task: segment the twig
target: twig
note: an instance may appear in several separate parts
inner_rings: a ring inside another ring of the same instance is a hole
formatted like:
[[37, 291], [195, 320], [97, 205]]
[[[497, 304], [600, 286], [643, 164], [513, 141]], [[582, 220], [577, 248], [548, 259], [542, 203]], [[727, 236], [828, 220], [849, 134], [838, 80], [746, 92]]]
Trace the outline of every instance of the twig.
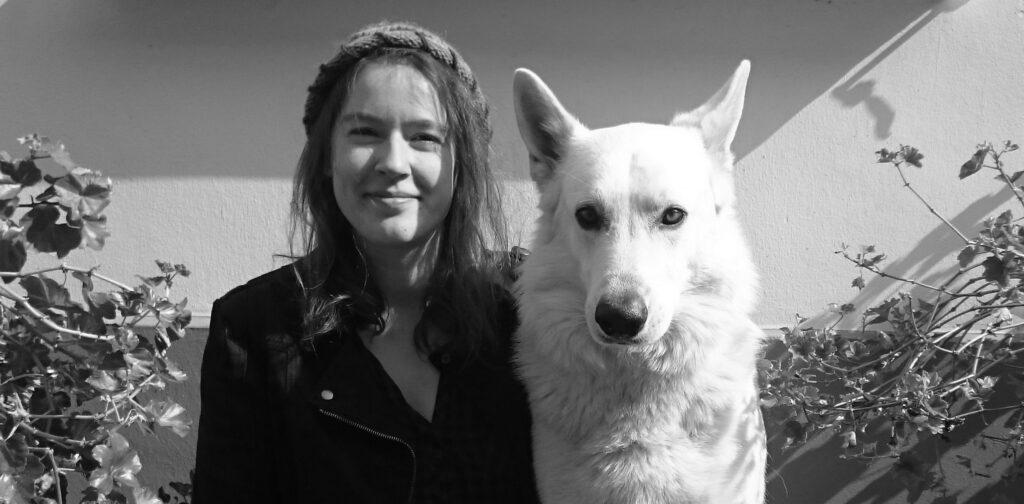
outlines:
[[860, 267], [868, 270], [881, 277], [890, 279], [918, 286], [956, 298], [965, 297], [972, 297], [978, 295], [984, 295], [997, 292], [995, 290], [978, 294], [966, 294], [948, 291], [942, 288], [921, 282], [913, 279], [902, 277], [884, 272], [876, 266], [862, 263], [844, 253], [844, 258]]
[[64, 327], [57, 324], [48, 316], [41, 312], [30, 303], [28, 299], [15, 293], [0, 283], [0, 296], [5, 297], [14, 301], [28, 311], [31, 316], [38, 320], [51, 329], [60, 333], [66, 334], [86, 339], [111, 341], [115, 338], [111, 336], [92, 334]]
[[61, 271], [62, 273], [73, 272], [79, 272], [98, 279], [115, 286], [123, 290], [130, 291], [134, 290], [132, 287], [96, 272], [97, 267], [89, 268], [84, 268], [72, 266], [63, 263], [58, 266], [40, 269], [29, 272], [0, 272], [0, 278], [22, 278], [54, 271]]
[[23, 430], [32, 435], [37, 436], [55, 443], [67, 448], [85, 448], [90, 446], [90, 442], [57, 436], [35, 428], [25, 423], [22, 423], [18, 425], [19, 430]]
[[990, 147], [989, 152], [992, 156], [996, 166], [992, 167], [992, 168], [997, 170], [1003, 180], [1017, 199], [1023, 208], [1024, 206], [1024, 197], [1022, 197], [1019, 189], [1013, 185], [1013, 183], [1003, 169], [1003, 165], [1000, 159], [1001, 155], [1006, 152], [1005, 148], [998, 153]]
[[964, 418], [968, 416], [980, 413], [989, 412], [994, 412], [1011, 410], [1020, 408], [1024, 408], [1024, 402], [1016, 405], [993, 408], [982, 408], [974, 411], [968, 412], [951, 417], [949, 419], [959, 419]]
[[961, 238], [964, 243], [969, 245], [972, 242], [957, 228], [944, 217], [940, 214], [915, 190], [906, 178], [900, 162], [893, 162], [896, 169], [906, 188], [908, 188], [929, 211], [938, 218], [949, 228]]
[[47, 448], [46, 452], [49, 459], [55, 480], [54, 484], [55, 486], [55, 492], [57, 496], [57, 500], [58, 504], [64, 504], [61, 485], [60, 482], [60, 475], [56, 461], [54, 457], [54, 453], [52, 448]]
[[0, 387], [4, 386], [11, 382], [22, 378], [33, 377], [41, 377], [45, 375], [38, 373], [27, 373], [20, 375], [11, 377], [4, 381], [0, 383]]

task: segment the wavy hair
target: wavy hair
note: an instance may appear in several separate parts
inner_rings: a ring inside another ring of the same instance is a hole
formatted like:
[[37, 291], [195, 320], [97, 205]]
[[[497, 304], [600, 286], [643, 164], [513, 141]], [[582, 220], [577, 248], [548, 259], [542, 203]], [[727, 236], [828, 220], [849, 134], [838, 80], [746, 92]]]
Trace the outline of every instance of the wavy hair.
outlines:
[[[331, 165], [333, 128], [358, 73], [369, 63], [410, 66], [420, 72], [433, 86], [444, 113], [448, 139], [454, 149], [454, 190], [450, 208], [441, 226], [437, 256], [423, 303], [424, 315], [415, 331], [415, 345], [425, 353], [442, 350], [467, 358], [496, 343], [505, 323], [507, 293], [500, 284], [508, 269], [507, 234], [498, 184], [492, 173], [489, 161], [491, 131], [486, 100], [451, 68], [422, 50], [386, 47], [368, 53], [342, 71], [322, 102], [321, 110], [307, 126], [308, 136], [294, 176], [291, 209], [293, 246], [300, 237], [302, 253], [292, 253], [304, 290], [303, 321], [307, 341], [315, 348], [319, 340], [369, 327], [379, 333], [386, 325], [384, 314], [388, 303], [372, 279], [354, 230], [337, 206], [327, 168]], [[428, 340], [425, 329], [429, 323], [451, 337], [440, 343]]]

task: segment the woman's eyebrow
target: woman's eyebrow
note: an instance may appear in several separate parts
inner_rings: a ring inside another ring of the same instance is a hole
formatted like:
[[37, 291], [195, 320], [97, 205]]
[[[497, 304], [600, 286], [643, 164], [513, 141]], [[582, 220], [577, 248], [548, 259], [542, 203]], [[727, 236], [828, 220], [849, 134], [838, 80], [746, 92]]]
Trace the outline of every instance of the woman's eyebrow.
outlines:
[[[380, 124], [388, 121], [375, 115], [362, 112], [351, 112], [342, 115], [338, 121], [346, 124], [359, 123]], [[401, 122], [403, 127], [410, 127], [420, 129], [437, 129], [443, 131], [447, 131], [447, 124], [431, 118], [424, 118], [420, 119], [416, 118]]]
[[383, 122], [383, 120], [373, 115], [362, 112], [351, 112], [342, 115], [338, 121], [349, 123], [353, 122], [360, 123], [365, 122], [376, 123]]

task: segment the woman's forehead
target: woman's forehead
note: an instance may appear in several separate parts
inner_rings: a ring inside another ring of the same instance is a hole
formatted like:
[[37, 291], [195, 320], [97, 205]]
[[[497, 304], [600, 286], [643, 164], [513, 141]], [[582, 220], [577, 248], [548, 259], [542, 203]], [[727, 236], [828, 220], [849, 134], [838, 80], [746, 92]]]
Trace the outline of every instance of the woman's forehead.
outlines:
[[425, 100], [429, 103], [438, 101], [438, 93], [433, 83], [419, 70], [408, 64], [384, 62], [372, 62], [359, 70], [355, 76], [350, 86], [349, 101], [357, 97], [392, 98], [406, 96]]

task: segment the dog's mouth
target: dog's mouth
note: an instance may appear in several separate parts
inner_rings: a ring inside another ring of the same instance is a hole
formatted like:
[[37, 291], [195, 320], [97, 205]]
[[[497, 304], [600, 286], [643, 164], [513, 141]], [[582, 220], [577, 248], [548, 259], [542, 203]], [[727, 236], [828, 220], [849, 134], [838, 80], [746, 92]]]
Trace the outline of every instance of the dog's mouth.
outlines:
[[637, 335], [630, 336], [620, 335], [610, 336], [601, 331], [598, 331], [596, 337], [599, 343], [607, 345], [620, 346], [626, 347], [639, 345], [643, 343], [643, 340]]

